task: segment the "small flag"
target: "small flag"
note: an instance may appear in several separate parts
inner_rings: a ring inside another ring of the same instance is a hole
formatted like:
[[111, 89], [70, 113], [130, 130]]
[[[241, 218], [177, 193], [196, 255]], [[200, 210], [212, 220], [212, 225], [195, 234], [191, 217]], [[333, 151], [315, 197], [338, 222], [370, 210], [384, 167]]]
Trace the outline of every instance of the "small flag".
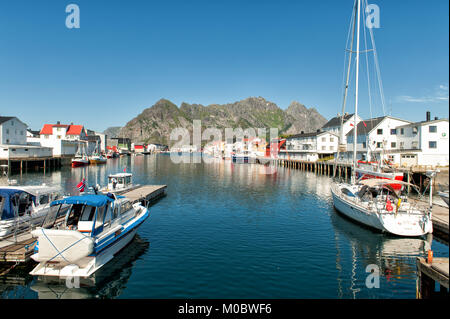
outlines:
[[126, 167], [125, 165], [123, 172], [126, 172]]
[[83, 180], [81, 182], [77, 184], [77, 188], [78, 188], [80, 192], [84, 192], [84, 191], [86, 184], [85, 178], [83, 178]]
[[366, 123], [363, 121], [362, 121], [364, 126], [367, 127]]

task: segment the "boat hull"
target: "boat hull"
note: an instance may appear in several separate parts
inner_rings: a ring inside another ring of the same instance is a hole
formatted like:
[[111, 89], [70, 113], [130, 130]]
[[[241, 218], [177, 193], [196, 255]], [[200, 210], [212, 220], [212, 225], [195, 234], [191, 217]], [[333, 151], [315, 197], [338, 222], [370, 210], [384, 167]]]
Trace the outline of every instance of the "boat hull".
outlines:
[[380, 231], [389, 233], [397, 236], [412, 237], [422, 236], [433, 232], [431, 217], [427, 215], [400, 213], [398, 214], [392, 213], [378, 213], [362, 208], [348, 200], [343, 199], [337, 192], [335, 188], [336, 186], [332, 186], [331, 190], [334, 206], [338, 212], [355, 221], [364, 225]]
[[[147, 208], [142, 207], [137, 216], [120, 227], [115, 227], [110, 235], [105, 236], [106, 238], [96, 241], [92, 248], [89, 245], [89, 237], [85, 236], [85, 246], [82, 251], [74, 250], [75, 255], [71, 254], [67, 256], [60, 256], [64, 260], [59, 263], [48, 263], [51, 253], [43, 257], [39, 257], [40, 252], [32, 256], [33, 259], [40, 262], [29, 274], [36, 276], [54, 276], [62, 278], [73, 277], [89, 277], [104, 265], [114, 258], [115, 255], [127, 245], [128, 245], [135, 236], [139, 226], [149, 217], [149, 212]], [[38, 229], [36, 234], [42, 231]]]
[[89, 161], [88, 160], [82, 161], [84, 160], [72, 160], [72, 167], [79, 167], [87, 165], [89, 165]]

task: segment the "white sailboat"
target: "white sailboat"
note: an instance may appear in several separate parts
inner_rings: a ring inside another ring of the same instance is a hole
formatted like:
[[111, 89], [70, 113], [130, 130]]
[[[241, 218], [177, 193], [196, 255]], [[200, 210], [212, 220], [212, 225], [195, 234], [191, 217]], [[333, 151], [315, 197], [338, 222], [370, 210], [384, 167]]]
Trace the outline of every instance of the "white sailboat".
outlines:
[[[360, 38], [361, 0], [355, 0], [354, 11], [355, 17], [352, 27], [354, 36], [356, 30], [356, 60], [355, 65], [356, 69], [355, 96], [355, 119], [353, 133], [353, 157], [352, 178], [351, 183], [343, 182], [333, 182], [331, 189], [334, 206], [336, 210], [348, 217], [358, 222], [381, 231], [400, 236], [421, 236], [432, 232], [431, 209], [431, 198], [429, 206], [422, 206], [417, 202], [412, 202], [405, 196], [399, 196], [392, 187], [393, 184], [408, 184], [397, 180], [381, 179], [369, 179], [357, 181], [356, 176], [357, 158], [356, 160], [357, 132], [358, 98], [359, 72]], [[344, 103], [343, 108], [345, 108], [345, 102], [348, 85], [348, 78], [350, 73], [348, 70], [344, 98]], [[343, 141], [342, 125], [341, 127], [341, 144]], [[351, 59], [352, 49], [350, 49], [350, 55], [349, 62]], [[354, 41], [352, 38], [352, 47]]]

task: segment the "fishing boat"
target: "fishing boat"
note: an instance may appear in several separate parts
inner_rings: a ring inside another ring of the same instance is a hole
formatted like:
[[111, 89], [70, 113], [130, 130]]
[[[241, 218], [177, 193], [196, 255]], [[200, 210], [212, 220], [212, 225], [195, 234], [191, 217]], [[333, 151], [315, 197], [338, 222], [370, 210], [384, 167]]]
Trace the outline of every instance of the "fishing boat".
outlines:
[[78, 167], [82, 166], [89, 165], [89, 159], [87, 155], [85, 154], [84, 149], [84, 144], [82, 149], [79, 143], [77, 152], [71, 162], [72, 167]]
[[90, 164], [104, 164], [107, 162], [107, 158], [100, 153], [102, 152], [99, 152], [98, 142], [97, 142], [93, 153], [90, 157], [89, 155], [89, 160]]
[[50, 202], [63, 196], [59, 188], [42, 185], [40, 186], [4, 186], [0, 187], [0, 240], [4, 240], [10, 236], [16, 235], [28, 232], [35, 227], [40, 226], [50, 209]]
[[[415, 189], [414, 185], [397, 180], [381, 179], [357, 179], [356, 173], [358, 164], [356, 159], [357, 149], [357, 129], [359, 70], [361, 5], [361, 0], [356, 0], [353, 9], [354, 17], [352, 27], [353, 35], [350, 50], [347, 76], [344, 94], [343, 110], [344, 110], [347, 96], [352, 53], [356, 54], [355, 69], [355, 110], [353, 136], [353, 155], [352, 178], [350, 183], [334, 181], [331, 188], [333, 203], [337, 211], [357, 222], [384, 232], [400, 236], [422, 236], [432, 232], [431, 210], [432, 204], [431, 193], [430, 189], [430, 204], [422, 207], [419, 201], [414, 203], [405, 196], [401, 196], [392, 188], [393, 184], [407, 185]], [[340, 137], [340, 143], [344, 142], [343, 131], [343, 120], [341, 120]], [[352, 49], [356, 30], [356, 52]], [[431, 172], [429, 176], [431, 185], [435, 174]], [[338, 149], [344, 149], [343, 144]]]
[[[38, 228], [31, 233], [37, 239], [36, 252], [30, 257], [39, 263], [29, 274], [36, 276], [56, 276], [61, 278], [74, 277], [89, 277], [109, 261], [134, 238], [139, 227], [149, 216], [149, 210], [139, 203], [132, 204], [129, 199], [119, 195], [109, 194], [88, 194], [90, 195], [73, 196], [51, 202], [51, 212], [48, 216], [49, 221], [55, 224], [50, 228]], [[69, 205], [64, 221], [59, 223], [55, 223], [57, 214], [64, 205]]]
[[100, 192], [105, 193], [111, 193], [120, 194], [125, 192], [136, 188], [141, 186], [137, 184], [133, 184], [132, 177], [132, 173], [118, 173], [116, 174], [112, 174], [108, 176], [108, 185], [105, 187], [100, 189]]

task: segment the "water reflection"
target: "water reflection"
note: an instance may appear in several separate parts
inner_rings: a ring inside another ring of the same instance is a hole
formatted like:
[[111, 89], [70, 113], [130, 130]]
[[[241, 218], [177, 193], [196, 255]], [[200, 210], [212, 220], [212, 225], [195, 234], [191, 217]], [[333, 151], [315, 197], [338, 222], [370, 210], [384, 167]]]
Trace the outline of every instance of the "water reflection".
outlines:
[[377, 265], [383, 282], [379, 285], [389, 286], [401, 282], [415, 280], [416, 276], [415, 258], [418, 256], [425, 256], [428, 250], [431, 249], [432, 239], [432, 235], [429, 235], [425, 238], [406, 238], [394, 237], [375, 231], [364, 226], [357, 224], [345, 217], [335, 211], [330, 217], [334, 231], [336, 255], [336, 268], [338, 271], [338, 297], [341, 298], [350, 296], [356, 299], [363, 289], [365, 294], [369, 293], [369, 289], [365, 285], [365, 279], [369, 275], [366, 271], [366, 267], [370, 265]]
[[65, 281], [48, 277], [40, 278], [31, 285], [31, 289], [38, 293], [38, 299], [76, 299], [99, 298], [115, 298], [119, 296], [126, 287], [128, 281], [132, 273], [134, 263], [144, 254], [148, 251], [149, 246], [149, 242], [137, 235], [132, 242], [109, 262], [90, 277], [80, 279], [80, 288], [68, 288]]

